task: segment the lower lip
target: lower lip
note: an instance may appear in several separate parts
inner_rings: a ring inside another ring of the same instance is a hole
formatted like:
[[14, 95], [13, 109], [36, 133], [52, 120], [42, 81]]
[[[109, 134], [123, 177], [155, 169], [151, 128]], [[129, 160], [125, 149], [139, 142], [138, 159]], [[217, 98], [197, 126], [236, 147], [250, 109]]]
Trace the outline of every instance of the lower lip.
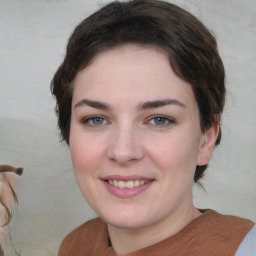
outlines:
[[109, 192], [115, 196], [122, 198], [130, 198], [135, 196], [143, 192], [147, 189], [152, 185], [153, 181], [151, 181], [143, 185], [137, 186], [139, 187], [129, 188], [120, 188], [113, 185], [109, 184], [109, 182], [104, 180], [103, 182], [106, 188]]

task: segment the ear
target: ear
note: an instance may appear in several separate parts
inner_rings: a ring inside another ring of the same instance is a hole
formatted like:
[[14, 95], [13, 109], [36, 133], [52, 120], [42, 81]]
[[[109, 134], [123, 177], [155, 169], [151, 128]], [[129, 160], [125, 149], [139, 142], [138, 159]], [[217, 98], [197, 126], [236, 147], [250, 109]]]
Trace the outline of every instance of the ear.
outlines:
[[215, 122], [213, 126], [208, 129], [203, 133], [202, 138], [200, 145], [198, 157], [197, 161], [197, 165], [199, 166], [208, 164], [212, 157], [212, 153], [215, 146], [215, 144], [217, 137], [219, 133], [219, 115], [216, 115], [215, 118]]

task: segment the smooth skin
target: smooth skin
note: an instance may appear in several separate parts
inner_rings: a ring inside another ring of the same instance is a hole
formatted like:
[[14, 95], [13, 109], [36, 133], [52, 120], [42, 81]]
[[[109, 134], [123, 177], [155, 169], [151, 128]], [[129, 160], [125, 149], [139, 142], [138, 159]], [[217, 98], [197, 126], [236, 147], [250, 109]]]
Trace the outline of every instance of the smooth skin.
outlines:
[[[109, 50], [99, 54], [90, 65], [77, 73], [74, 83], [70, 137], [70, 147], [75, 176], [83, 196], [94, 210], [107, 224], [112, 245], [115, 251], [120, 254], [128, 253], [156, 243], [176, 233], [201, 214], [193, 205], [192, 196], [193, 179], [195, 171], [197, 165], [205, 165], [210, 161], [218, 131], [218, 123], [203, 133], [200, 126], [198, 107], [190, 84], [180, 79], [173, 71], [170, 66], [167, 54], [158, 48], [129, 44]], [[106, 178], [116, 175], [124, 179], [131, 176], [138, 176], [150, 180], [150, 185], [143, 191], [131, 197], [120, 197], [112, 194], [106, 187]]]

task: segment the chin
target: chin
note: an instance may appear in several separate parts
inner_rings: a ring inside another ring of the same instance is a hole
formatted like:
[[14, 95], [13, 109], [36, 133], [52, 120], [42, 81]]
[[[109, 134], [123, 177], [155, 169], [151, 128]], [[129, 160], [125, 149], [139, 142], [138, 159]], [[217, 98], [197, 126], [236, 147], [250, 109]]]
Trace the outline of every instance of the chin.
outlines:
[[105, 219], [105, 221], [107, 224], [112, 226], [116, 228], [123, 229], [138, 229], [143, 228], [147, 226], [147, 223], [144, 221], [132, 220], [128, 220], [128, 222], [126, 218], [126, 220], [120, 219], [111, 219], [109, 220]]
[[108, 212], [101, 213], [99, 216], [108, 224], [114, 227], [124, 229], [137, 229], [142, 228], [150, 224], [152, 220], [152, 216], [149, 216], [148, 213], [142, 212], [141, 212], [137, 209], [128, 209], [124, 207], [124, 208], [125, 209]]

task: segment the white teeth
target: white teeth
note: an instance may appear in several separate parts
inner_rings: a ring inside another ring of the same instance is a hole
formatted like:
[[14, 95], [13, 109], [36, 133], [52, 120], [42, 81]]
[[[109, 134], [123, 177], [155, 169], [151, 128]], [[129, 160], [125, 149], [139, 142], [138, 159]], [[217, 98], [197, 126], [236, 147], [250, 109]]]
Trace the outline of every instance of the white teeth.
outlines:
[[131, 181], [126, 182], [126, 188], [134, 188], [134, 181], [130, 180]]
[[140, 186], [140, 181], [139, 180], [135, 180], [135, 182], [134, 186], [136, 187]]
[[126, 182], [122, 181], [118, 181], [118, 187], [121, 188], [125, 188], [126, 186]]
[[143, 180], [134, 180], [124, 181], [118, 180], [120, 181], [116, 180], [108, 180], [109, 184], [110, 184], [116, 187], [123, 188], [131, 188], [129, 189], [140, 186], [145, 184], [145, 181]]

